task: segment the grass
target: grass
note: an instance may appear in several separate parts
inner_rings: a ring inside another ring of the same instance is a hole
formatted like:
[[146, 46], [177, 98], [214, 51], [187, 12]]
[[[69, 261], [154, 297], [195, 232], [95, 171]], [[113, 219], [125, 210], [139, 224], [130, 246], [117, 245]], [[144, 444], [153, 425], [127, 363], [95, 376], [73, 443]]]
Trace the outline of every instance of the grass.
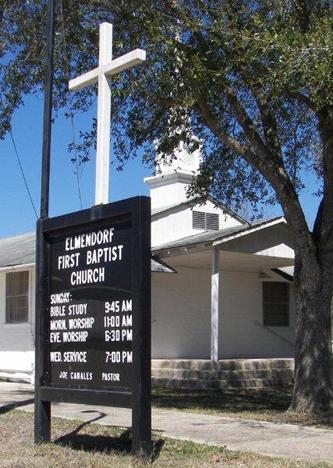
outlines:
[[308, 425], [329, 428], [333, 428], [333, 414], [319, 415], [315, 417], [287, 411], [291, 401], [292, 393], [292, 389], [275, 388], [259, 389], [258, 390], [250, 389], [210, 390], [192, 390], [171, 389], [164, 387], [154, 387], [152, 391], [152, 401], [154, 407], [172, 409], [184, 411], [216, 415], [285, 423]]
[[[33, 447], [33, 414], [13, 410], [6, 413], [0, 414], [0, 466], [4, 468], [15, 467], [53, 467], [80, 468], [89, 467], [93, 468], [114, 467], [138, 467], [144, 465], [133, 460], [130, 453], [131, 447], [130, 433], [127, 429], [101, 426], [77, 421], [52, 418], [52, 443]], [[300, 462], [277, 458], [267, 457], [245, 452], [233, 452], [221, 447], [216, 447], [162, 438], [160, 434], [155, 434], [153, 442], [153, 467], [221, 467], [228, 466], [237, 467], [308, 468], [312, 467], [321, 468], [330, 466], [324, 463], [316, 463]]]

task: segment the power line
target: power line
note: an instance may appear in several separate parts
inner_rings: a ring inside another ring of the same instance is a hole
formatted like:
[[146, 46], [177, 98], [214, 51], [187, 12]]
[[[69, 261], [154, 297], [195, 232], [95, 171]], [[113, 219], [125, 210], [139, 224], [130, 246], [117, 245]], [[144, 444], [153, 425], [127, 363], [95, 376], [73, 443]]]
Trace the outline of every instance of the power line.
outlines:
[[19, 166], [22, 177], [28, 194], [30, 201], [36, 217], [38, 220], [38, 216], [37, 211], [34, 204], [27, 180], [25, 176], [24, 170], [21, 161], [16, 145], [12, 131], [11, 129], [9, 132], [10, 136], [14, 149]]
[[[25, 176], [24, 170], [23, 167], [15, 141], [13, 133], [11, 129], [11, 127], [9, 131], [10, 136], [19, 166], [20, 170], [26, 189], [29, 198], [34, 212], [37, 220], [38, 216], [36, 208], [33, 201], [32, 197], [27, 180]], [[0, 99], [2, 106], [3, 104], [3, 99], [0, 93]]]

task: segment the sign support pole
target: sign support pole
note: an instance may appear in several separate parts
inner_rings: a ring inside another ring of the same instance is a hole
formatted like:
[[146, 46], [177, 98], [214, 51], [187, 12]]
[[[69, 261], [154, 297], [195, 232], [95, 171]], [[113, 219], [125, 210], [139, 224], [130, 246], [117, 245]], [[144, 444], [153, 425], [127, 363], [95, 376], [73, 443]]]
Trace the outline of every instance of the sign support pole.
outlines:
[[[47, 338], [43, 332], [45, 328], [44, 322], [46, 318], [45, 312], [42, 308], [44, 302], [43, 293], [46, 289], [44, 284], [46, 279], [45, 274], [45, 243], [41, 232], [39, 219], [37, 226], [36, 245], [36, 312], [35, 335], [36, 339], [35, 348], [35, 435], [34, 440], [36, 445], [50, 440], [51, 417], [51, 403], [48, 401], [41, 401], [40, 388], [46, 376], [43, 375], [44, 363], [47, 358], [45, 350], [45, 342]], [[53, 69], [54, 44], [55, 0], [49, 0], [48, 7], [47, 51], [47, 66], [44, 90], [44, 112], [43, 135], [42, 167], [41, 184], [41, 198], [40, 219], [49, 217], [49, 196], [50, 174], [50, 159], [52, 114]]]
[[[135, 379], [136, 383], [133, 389], [132, 428], [132, 452], [135, 457], [142, 460], [147, 461], [151, 460], [152, 451], [151, 432], [151, 334], [147, 332], [151, 326], [151, 279], [150, 252], [150, 204], [147, 203], [140, 206], [140, 211], [136, 213], [137, 219], [136, 226], [144, 226], [144, 220], [149, 220], [145, 224], [145, 228], [133, 234], [139, 238], [141, 255], [136, 266], [142, 274], [139, 287], [142, 292], [140, 308], [142, 312], [139, 316], [139, 321], [136, 332], [141, 339], [136, 339], [134, 353], [141, 358], [137, 363], [135, 369]], [[148, 258], [148, 262], [143, 260]]]

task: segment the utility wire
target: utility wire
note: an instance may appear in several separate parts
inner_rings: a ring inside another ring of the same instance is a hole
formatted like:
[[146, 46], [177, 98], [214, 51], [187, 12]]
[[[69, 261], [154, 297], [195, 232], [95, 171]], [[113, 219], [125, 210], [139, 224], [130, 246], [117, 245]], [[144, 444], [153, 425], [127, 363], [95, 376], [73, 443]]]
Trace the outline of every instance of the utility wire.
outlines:
[[[29, 199], [36, 217], [38, 220], [38, 216], [37, 212], [30, 190], [24, 171], [20, 156], [17, 148], [12, 130], [10, 127], [9, 133], [13, 146], [14, 150], [20, 170], [26, 190], [28, 194]], [[0, 93], [0, 99], [2, 106], [3, 104], [3, 99]]]
[[36, 208], [33, 201], [32, 197], [27, 180], [25, 176], [24, 170], [21, 161], [17, 148], [14, 137], [12, 131], [11, 129], [9, 132], [10, 136], [14, 149], [19, 166], [22, 177], [28, 194], [30, 201], [36, 217], [38, 220], [38, 216]]

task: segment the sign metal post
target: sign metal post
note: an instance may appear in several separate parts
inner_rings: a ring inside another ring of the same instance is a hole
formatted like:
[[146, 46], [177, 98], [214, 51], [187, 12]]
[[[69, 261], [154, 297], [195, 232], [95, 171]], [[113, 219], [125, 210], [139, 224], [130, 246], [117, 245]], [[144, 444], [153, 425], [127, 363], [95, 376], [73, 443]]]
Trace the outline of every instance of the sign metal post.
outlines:
[[45, 266], [44, 261], [45, 257], [44, 247], [40, 230], [40, 224], [42, 219], [48, 217], [49, 213], [49, 194], [50, 172], [50, 157], [52, 118], [53, 66], [54, 44], [55, 6], [55, 0], [49, 0], [48, 7], [47, 46], [47, 62], [46, 75], [44, 89], [44, 109], [43, 132], [42, 164], [41, 185], [41, 194], [40, 219], [37, 224], [36, 241], [36, 303], [35, 308], [36, 312], [35, 335], [35, 412], [34, 416], [35, 420], [35, 443], [46, 442], [50, 440], [50, 403], [41, 401], [39, 393], [40, 384], [44, 367], [42, 349], [43, 336], [42, 335], [44, 316], [41, 309], [43, 302], [43, 294], [45, 290], [43, 282], [45, 277]]

